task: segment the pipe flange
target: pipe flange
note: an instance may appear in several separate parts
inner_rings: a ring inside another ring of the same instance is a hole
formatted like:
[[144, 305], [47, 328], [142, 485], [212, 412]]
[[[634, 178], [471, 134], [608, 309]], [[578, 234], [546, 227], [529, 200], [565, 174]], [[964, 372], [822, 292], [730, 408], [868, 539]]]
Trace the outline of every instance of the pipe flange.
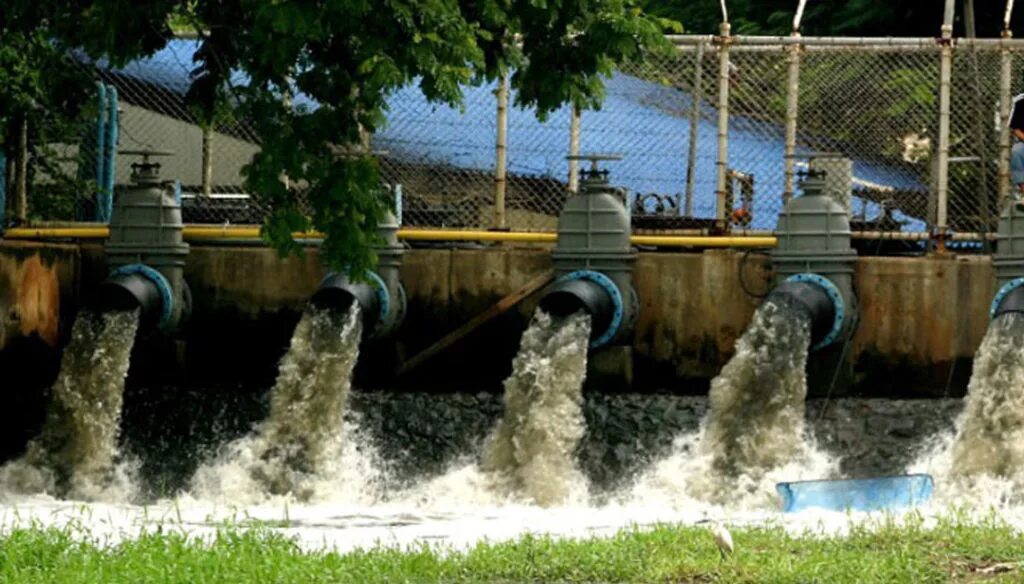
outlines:
[[172, 288], [169, 282], [164, 275], [155, 269], [143, 264], [128, 264], [115, 269], [110, 274], [110, 276], [127, 275], [139, 275], [144, 277], [153, 283], [156, 287], [161, 297], [161, 315], [157, 325], [162, 327], [169, 323], [173, 315], [174, 301], [174, 296]]
[[784, 281], [789, 282], [801, 282], [810, 283], [818, 286], [824, 290], [826, 294], [832, 301], [834, 309], [834, 316], [832, 326], [823, 339], [811, 347], [812, 352], [821, 349], [835, 342], [841, 334], [846, 314], [846, 304], [841, 293], [836, 285], [826, 277], [812, 273], [804, 273], [791, 276]]
[[376, 292], [380, 308], [379, 322], [383, 322], [389, 315], [391, 310], [391, 299], [387, 284], [384, 281], [375, 271], [367, 271], [367, 275], [374, 284], [376, 288]]
[[994, 297], [990, 307], [990, 320], [996, 317], [998, 309], [1007, 296], [1016, 289], [1024, 285], [1024, 277], [1020, 277], [1010, 281], [1001, 287]]
[[[407, 309], [407, 297], [404, 288], [400, 282], [398, 282], [395, 291], [394, 314], [394, 318], [389, 321], [385, 321], [382, 317], [372, 334], [373, 338], [381, 338], [391, 333], [394, 329], [398, 327], [403, 320]], [[389, 293], [389, 302], [392, 296]]]
[[590, 270], [578, 270], [562, 276], [555, 281], [559, 282], [577, 280], [588, 280], [598, 285], [608, 293], [614, 306], [612, 317], [608, 327], [589, 344], [592, 349], [605, 345], [614, 338], [622, 324], [624, 313], [624, 306], [621, 292], [616, 284], [609, 277], [602, 273]]

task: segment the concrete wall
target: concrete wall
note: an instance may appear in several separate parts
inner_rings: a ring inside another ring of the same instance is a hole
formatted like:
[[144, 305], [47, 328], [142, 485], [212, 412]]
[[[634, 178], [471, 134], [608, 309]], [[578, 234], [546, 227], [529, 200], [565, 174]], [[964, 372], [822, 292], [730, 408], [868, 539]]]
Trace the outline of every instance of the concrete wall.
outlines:
[[[853, 391], [874, 395], [962, 395], [970, 372], [970, 361], [986, 329], [995, 280], [988, 257], [860, 258], [855, 277], [862, 317], [848, 355], [853, 362]], [[698, 389], [725, 364], [772, 277], [766, 256], [732, 251], [709, 251], [701, 253], [640, 253], [636, 262], [635, 281], [641, 305], [633, 346], [637, 388]], [[323, 274], [315, 248], [302, 257], [281, 258], [264, 248], [193, 246], [185, 274], [194, 295], [195, 311], [184, 334], [191, 365], [231, 380], [240, 375], [272, 375], [299, 313]], [[551, 267], [549, 249], [495, 246], [459, 249], [412, 249], [406, 255], [401, 273], [409, 298], [409, 313], [396, 341], [364, 347], [367, 377], [377, 378], [497, 301]], [[101, 247], [1, 242], [0, 257], [0, 346], [17, 336], [35, 335], [55, 345], [66, 332], [80, 292], [97, 283], [106, 272]], [[536, 299], [532, 299], [457, 344], [407, 382], [415, 386], [493, 389], [505, 376]]]
[[68, 245], [3, 242], [0, 246], [0, 351], [17, 338], [34, 337], [51, 346], [57, 347], [61, 341], [62, 316], [67, 316], [77, 303], [79, 251], [77, 246]]

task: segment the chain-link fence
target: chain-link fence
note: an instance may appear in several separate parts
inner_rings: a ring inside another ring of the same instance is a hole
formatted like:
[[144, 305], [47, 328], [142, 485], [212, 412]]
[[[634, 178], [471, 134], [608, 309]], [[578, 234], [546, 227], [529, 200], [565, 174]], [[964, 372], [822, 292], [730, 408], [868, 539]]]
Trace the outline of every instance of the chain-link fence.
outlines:
[[[429, 103], [414, 86], [389, 96], [388, 124], [373, 137], [385, 182], [402, 188], [404, 223], [410, 227], [556, 229], [558, 211], [575, 187], [569, 153], [614, 153], [624, 158], [607, 164], [612, 183], [627, 190], [635, 229], [661, 231], [686, 229], [771, 230], [786, 198], [798, 191], [796, 174], [815, 163], [828, 168], [847, 195], [855, 229], [870, 231], [929, 231], [940, 223], [943, 198], [947, 227], [960, 232], [991, 230], [1001, 201], [1007, 196], [1008, 143], [1003, 115], [1011, 97], [1005, 73], [1016, 84], [1024, 67], [1024, 43], [1012, 40], [951, 43], [948, 164], [940, 166], [941, 43], [934, 39], [827, 39], [675, 37], [676, 51], [618, 71], [607, 81], [603, 108], [574, 116], [567, 106], [540, 121], [532, 110], [517, 107], [515, 91], [501, 92], [497, 83], [466, 87], [462, 109]], [[27, 181], [17, 171], [21, 157], [7, 147], [6, 190], [9, 210], [41, 220], [104, 220], [112, 190], [127, 184], [134, 157], [117, 151], [148, 149], [174, 152], [162, 161], [164, 178], [178, 181], [187, 223], [259, 223], [268, 209], [244, 188], [243, 168], [259, 148], [255, 133], [241, 120], [205, 126], [185, 100], [198, 42], [179, 38], [153, 56], [118, 69], [76, 58], [81, 72], [96, 84], [75, 120], [49, 124], [45, 115], [32, 120], [27, 132]], [[29, 208], [15, 209], [24, 190]]]

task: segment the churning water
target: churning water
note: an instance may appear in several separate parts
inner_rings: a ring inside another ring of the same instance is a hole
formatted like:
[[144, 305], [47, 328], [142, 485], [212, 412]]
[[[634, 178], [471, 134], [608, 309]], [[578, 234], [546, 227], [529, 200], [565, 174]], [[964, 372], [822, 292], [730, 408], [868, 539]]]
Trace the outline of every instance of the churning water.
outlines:
[[1024, 315], [1009, 312], [992, 321], [976, 354], [963, 411], [956, 423], [955, 432], [942, 437], [926, 450], [922, 459], [912, 469], [916, 471], [932, 473], [936, 479], [938, 496], [951, 502], [962, 503], [969, 492], [972, 500], [982, 495], [987, 502], [998, 504], [1024, 504]]
[[493, 478], [497, 489], [507, 495], [517, 496], [545, 507], [586, 496], [586, 481], [576, 462], [576, 449], [585, 431], [582, 409], [582, 387], [586, 372], [587, 354], [591, 326], [589, 314], [579, 313], [565, 318], [553, 317], [538, 308], [529, 327], [522, 336], [520, 348], [513, 362], [513, 371], [504, 383], [504, 413], [486, 442], [481, 469]]
[[[49, 425], [25, 458], [4, 468], [0, 531], [25, 525], [85, 525], [91, 535], [112, 541], [169, 526], [199, 537], [212, 534], [226, 522], [242, 526], [253, 520], [313, 548], [326, 546], [339, 549], [434, 542], [465, 548], [482, 539], [500, 540], [531, 532], [573, 537], [613, 534], [619, 529], [668, 522], [691, 523], [709, 515], [732, 524], [773, 522], [796, 531], [807, 529], [841, 533], [865, 515], [821, 512], [778, 515], [774, 482], [837, 476], [836, 459], [853, 450], [840, 438], [828, 437], [829, 420], [814, 426], [835, 459], [819, 451], [807, 433], [805, 370], [809, 340], [807, 319], [787, 306], [768, 302], [759, 309], [721, 375], [713, 381], [706, 416], [703, 404], [673, 430], [658, 433], [659, 452], [646, 445], [648, 459], [663, 455], [674, 431], [680, 433], [668, 456], [641, 473], [634, 483], [600, 498], [601, 481], [578, 459], [589, 444], [584, 422], [628, 440], [673, 417], [675, 395], [657, 403], [658, 416], [635, 412], [604, 396], [591, 396], [586, 410], [581, 389], [585, 372], [590, 322], [583, 314], [560, 319], [538, 312], [522, 338], [501, 406], [495, 397], [459, 396], [480, 430], [459, 443], [460, 460], [446, 459], [447, 473], [417, 475], [411, 485], [393, 479], [375, 449], [380, 444], [426, 439], [411, 428], [413, 418], [394, 420], [396, 410], [378, 407], [388, 396], [358, 393], [350, 412], [347, 403], [361, 333], [358, 313], [340, 314], [309, 310], [298, 324], [272, 390], [270, 414], [250, 435], [230, 443], [194, 475], [189, 492], [142, 507], [125, 504], [127, 497], [106, 497], [118, 504], [79, 504], [37, 495], [10, 495], [14, 491], [96, 498], [85, 485], [97, 484], [72, 477], [116, 476], [116, 427], [120, 404], [79, 394], [55, 400], [54, 409], [113, 413], [112, 432], [85, 441], [110, 455], [90, 458], [71, 446], [72, 427], [89, 428], [82, 422]], [[1016, 358], [1024, 337], [1015, 315], [994, 323], [979, 354], [966, 412], [960, 419], [957, 449], [950, 433], [942, 451], [949, 471], [956, 451], [973, 465], [987, 459], [995, 464], [971, 472], [1013, 475], [1013, 466], [1000, 466], [1019, 440], [1009, 433], [1006, 444], [991, 444], [986, 437], [1017, 429], [1024, 404], [1024, 374]], [[82, 316], [94, 324], [77, 323], [60, 378], [78, 359], [88, 388], [104, 375], [122, 385], [134, 326], [120, 335], [129, 345], [118, 349], [98, 337], [115, 334], [100, 325], [119, 316]], [[860, 437], [871, 427], [884, 443], [897, 416], [876, 405], [874, 417], [858, 430], [848, 421], [844, 428]], [[871, 409], [855, 400], [856, 404], [841, 407], [845, 421]], [[1002, 517], [1024, 527], [1024, 507], [1011, 507]], [[413, 403], [418, 410], [439, 408], [432, 397]], [[943, 503], [924, 509], [933, 516], [949, 509]], [[938, 490], [947, 487], [931, 459]], [[936, 430], [916, 425], [916, 439]], [[121, 370], [112, 366], [120, 350], [125, 351]], [[57, 384], [55, 394], [62, 395], [76, 386]], [[601, 451], [600, 462], [626, 442]], [[466, 432], [463, 420], [453, 420], [454, 431]], [[953, 413], [949, 413], [940, 427], [950, 428]], [[391, 459], [403, 456], [400, 448], [388, 454]], [[98, 358], [82, 348], [95, 345]], [[626, 449], [626, 458], [634, 459], [638, 451]], [[376, 417], [379, 426], [359, 423]], [[481, 405], [491, 413], [480, 419]]]
[[963, 475], [985, 474], [1018, 479], [1024, 478], [1024, 350], [1024, 320], [1018, 312], [1001, 316], [993, 321], [977, 353], [964, 410], [953, 447], [953, 472]]
[[125, 382], [138, 324], [138, 312], [99, 312], [83, 311], [77, 317], [71, 331], [71, 339], [63, 354], [60, 371], [52, 389], [52, 399], [41, 434], [29, 444], [23, 457], [0, 468], [0, 485], [9, 490], [33, 493], [43, 492], [78, 499], [129, 499], [131, 495], [128, 465], [119, 465], [117, 443], [119, 434]]
[[736, 353], [711, 384], [708, 412], [697, 435], [684, 436], [677, 439], [673, 453], [639, 481], [635, 495], [645, 499], [658, 491], [714, 503], [770, 508], [775, 501], [774, 486], [778, 480], [794, 480], [802, 478], [825, 478], [835, 472], [835, 464], [817, 449], [805, 431], [806, 365], [810, 339], [810, 324], [806, 314], [783, 302], [767, 300], [755, 313], [751, 323], [736, 345]]
[[355, 436], [358, 431], [356, 424], [344, 420], [351, 383], [351, 376], [358, 357], [362, 328], [358, 305], [346, 312], [308, 307], [295, 328], [288, 351], [280, 363], [278, 376], [271, 393], [271, 407], [269, 417], [249, 435], [227, 445], [216, 459], [198, 470], [193, 480], [193, 492], [200, 497], [241, 501], [261, 500], [268, 495], [290, 495], [300, 500], [322, 498], [337, 490], [367, 489], [372, 469], [366, 456], [362, 455]]
[[504, 383], [503, 412], [482, 444], [480, 456], [470, 455], [457, 460], [441, 475], [393, 494], [388, 500], [401, 504], [448, 511], [467, 508], [488, 509], [511, 506], [588, 505], [588, 483], [577, 462], [577, 448], [585, 432], [582, 387], [585, 378], [591, 318], [582, 313], [564, 317], [551, 316], [538, 308], [522, 337], [512, 371]]

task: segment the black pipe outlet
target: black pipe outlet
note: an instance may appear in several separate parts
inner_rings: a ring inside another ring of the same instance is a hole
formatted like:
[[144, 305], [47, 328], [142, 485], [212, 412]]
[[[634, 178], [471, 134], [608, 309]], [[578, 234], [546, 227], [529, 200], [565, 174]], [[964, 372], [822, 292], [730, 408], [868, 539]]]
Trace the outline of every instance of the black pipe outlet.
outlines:
[[585, 310], [591, 317], [591, 337], [597, 337], [607, 330], [612, 321], [615, 309], [614, 300], [602, 286], [590, 280], [577, 279], [557, 282], [553, 285], [539, 303], [539, 307], [552, 316], [565, 317]]
[[1024, 313], [1024, 286], [1017, 286], [1005, 295], [993, 315], [993, 319], [1008, 313]]
[[313, 306], [323, 309], [330, 309], [341, 312], [347, 312], [354, 302], [360, 307], [364, 332], [368, 333], [376, 327], [380, 312], [380, 303], [377, 290], [370, 284], [358, 282], [351, 282], [346, 275], [336, 274], [331, 274], [324, 279], [310, 301]]
[[773, 289], [766, 300], [784, 303], [804, 312], [808, 317], [811, 324], [811, 346], [815, 345], [824, 339], [832, 329], [835, 321], [835, 305], [823, 287], [808, 282], [784, 281]]
[[140, 325], [147, 328], [158, 324], [164, 309], [162, 296], [156, 283], [140, 274], [116, 274], [109, 277], [101, 283], [96, 293], [93, 308], [102, 312], [113, 311], [126, 311], [140, 309]]

